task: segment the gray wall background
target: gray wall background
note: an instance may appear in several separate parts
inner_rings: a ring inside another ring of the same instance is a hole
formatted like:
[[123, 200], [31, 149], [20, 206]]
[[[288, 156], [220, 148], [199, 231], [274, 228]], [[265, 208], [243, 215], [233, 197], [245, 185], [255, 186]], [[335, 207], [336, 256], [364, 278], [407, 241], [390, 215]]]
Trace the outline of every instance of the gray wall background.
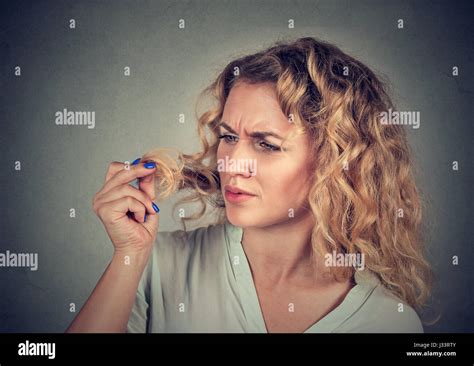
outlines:
[[[150, 148], [168, 146], [190, 153], [198, 148], [194, 111], [197, 95], [231, 58], [265, 48], [280, 38], [312, 36], [332, 42], [391, 80], [394, 98], [399, 110], [421, 112], [421, 124], [418, 130], [406, 126], [417, 161], [416, 175], [428, 206], [425, 216], [429, 221], [430, 249], [438, 283], [434, 292], [443, 316], [437, 324], [425, 327], [427, 332], [472, 332], [474, 328], [473, 301], [472, 169], [473, 79], [472, 74], [473, 2], [426, 1], [107, 1], [13, 1], [2, 3], [0, 13], [0, 95], [2, 187], [1, 251], [39, 253], [39, 267], [36, 272], [26, 268], [0, 268], [0, 332], [63, 332], [73, 318], [69, 305], [74, 302], [78, 312], [103, 272], [112, 254], [112, 246], [100, 222], [91, 209], [92, 196], [101, 188], [108, 162], [132, 160]], [[96, 125], [93, 130], [83, 126], [56, 126], [54, 113], [61, 109], [96, 111]], [[173, 200], [161, 204], [161, 230], [181, 229], [170, 213]], [[124, 66], [131, 66], [131, 77], [123, 76]], [[452, 77], [452, 66], [459, 66], [459, 76]], [[180, 112], [187, 116], [184, 124], [177, 122]], [[404, 29], [397, 29], [397, 19], [404, 19]], [[21, 65], [21, 77], [14, 76], [14, 68]], [[21, 171], [14, 171], [14, 161], [21, 161]], [[69, 208], [76, 208], [76, 218], [69, 218]], [[69, 29], [70, 18], [76, 19], [76, 29]], [[459, 171], [452, 171], [453, 160], [459, 161]], [[186, 23], [186, 29], [177, 28], [181, 17]], [[294, 19], [295, 29], [288, 29], [288, 19]], [[452, 264], [453, 255], [460, 257], [458, 266]]]

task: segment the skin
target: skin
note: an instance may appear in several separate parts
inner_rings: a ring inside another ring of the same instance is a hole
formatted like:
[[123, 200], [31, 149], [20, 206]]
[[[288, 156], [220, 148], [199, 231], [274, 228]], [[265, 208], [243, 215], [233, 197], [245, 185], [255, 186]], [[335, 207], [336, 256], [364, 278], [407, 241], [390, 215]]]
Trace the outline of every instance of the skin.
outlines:
[[[154, 178], [155, 168], [147, 169], [142, 162], [134, 166], [118, 162], [112, 162], [109, 166], [103, 186], [96, 194], [93, 199], [92, 206], [93, 210], [102, 222], [114, 247], [113, 257], [87, 301], [65, 332], [80, 333], [85, 332], [116, 333], [125, 332], [128, 321], [136, 295], [139, 282], [150, 256], [151, 251], [159, 225], [159, 215], [155, 213], [151, 202], [155, 197]], [[139, 178], [139, 189], [128, 184]], [[134, 218], [127, 216], [128, 211], [133, 213]], [[145, 211], [148, 215], [145, 221]]]
[[[309, 260], [310, 246], [310, 234], [314, 223], [308, 210], [304, 206], [309, 187], [305, 185], [310, 172], [311, 166], [307, 159], [309, 155], [309, 142], [305, 136], [299, 136], [285, 144], [285, 153], [263, 152], [262, 143], [246, 135], [255, 129], [272, 129], [284, 137], [294, 128], [281, 113], [270, 85], [251, 86], [238, 84], [232, 90], [225, 107], [224, 116], [239, 136], [238, 142], [220, 142], [217, 157], [242, 158], [254, 158], [258, 161], [256, 175], [252, 175], [247, 171], [221, 172], [221, 183], [235, 185], [256, 195], [251, 201], [238, 204], [226, 203], [227, 216], [233, 224], [244, 228], [243, 245], [250, 264], [264, 320], [269, 332], [302, 332], [338, 305], [350, 288], [350, 283], [336, 283], [323, 277], [324, 265], [316, 259], [314, 263]], [[103, 186], [94, 196], [92, 208], [103, 224], [114, 247], [114, 256], [87, 301], [65, 332], [125, 332], [141, 276], [149, 259], [159, 225], [159, 215], [153, 210], [152, 201], [155, 197], [154, 178], [155, 168], [147, 169], [142, 162], [132, 167], [120, 162], [112, 162], [108, 169]], [[139, 178], [139, 190], [128, 184]], [[294, 208], [294, 217], [290, 218], [287, 211]], [[267, 138], [269, 142], [278, 145], [278, 140]], [[288, 312], [290, 302], [294, 307], [294, 312]], [[133, 212], [132, 218], [126, 212]]]
[[[262, 312], [268, 332], [303, 332], [342, 302], [345, 296], [352, 286], [351, 281], [340, 283], [325, 276], [324, 258], [310, 258], [311, 248], [311, 232], [315, 222], [305, 202], [309, 192], [309, 182], [312, 166], [309, 136], [300, 134], [292, 137], [283, 144], [285, 151], [272, 151], [268, 144], [281, 148], [283, 141], [275, 137], [256, 138], [249, 136], [256, 131], [273, 131], [285, 139], [296, 127], [283, 113], [278, 103], [274, 89], [270, 83], [252, 85], [240, 82], [233, 87], [226, 102], [221, 120], [234, 132], [220, 125], [220, 136], [226, 135], [218, 144], [217, 159], [256, 159], [256, 174], [252, 175], [248, 170], [232, 171], [220, 171], [221, 186], [225, 198], [225, 185], [230, 184], [256, 195], [246, 202], [233, 203], [226, 200], [226, 216], [232, 224], [243, 228], [242, 244], [250, 265]], [[293, 217], [289, 217], [290, 208], [294, 213]]]

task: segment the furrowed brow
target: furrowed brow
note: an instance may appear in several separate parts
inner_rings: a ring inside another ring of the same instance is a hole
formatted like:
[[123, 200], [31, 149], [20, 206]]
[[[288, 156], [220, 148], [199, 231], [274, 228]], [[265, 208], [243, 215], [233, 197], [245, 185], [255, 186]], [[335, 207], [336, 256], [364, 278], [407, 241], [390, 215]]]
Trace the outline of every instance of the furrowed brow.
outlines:
[[[273, 132], [267, 131], [256, 131], [251, 133], [248, 135], [254, 138], [264, 138], [268, 136], [271, 136], [281, 140], [284, 140], [281, 136]], [[227, 123], [223, 122], [221, 122], [220, 126], [221, 126], [230, 132], [234, 134], [238, 135], [238, 133], [230, 127]]]

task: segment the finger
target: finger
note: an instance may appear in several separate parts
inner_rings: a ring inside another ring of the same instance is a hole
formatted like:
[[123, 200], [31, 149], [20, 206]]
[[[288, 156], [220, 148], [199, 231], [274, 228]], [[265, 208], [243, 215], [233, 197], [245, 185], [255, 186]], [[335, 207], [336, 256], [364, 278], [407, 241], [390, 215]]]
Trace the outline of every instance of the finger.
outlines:
[[156, 167], [153, 162], [144, 164], [141, 163], [134, 166], [130, 166], [130, 170], [124, 169], [118, 172], [113, 176], [106, 182], [101, 190], [101, 194], [102, 194], [119, 185], [127, 184], [138, 178], [144, 177], [155, 172], [156, 171]]
[[120, 171], [122, 170], [126, 170], [130, 169], [130, 163], [128, 162], [119, 162], [115, 161], [110, 163], [108, 169], [106, 173], [104, 184], [108, 182], [112, 177]]
[[136, 219], [141, 222], [145, 221], [146, 208], [141, 202], [130, 196], [127, 196], [108, 202], [102, 204], [98, 209], [98, 214], [101, 219], [104, 223], [108, 223], [112, 224], [126, 216], [129, 211], [133, 213]]
[[139, 189], [144, 192], [145, 192], [148, 197], [152, 200], [156, 199], [155, 184], [155, 173], [139, 179]]
[[143, 225], [152, 237], [157, 234], [156, 233], [158, 228], [160, 218], [159, 214], [154, 215], [150, 215], [146, 214], [145, 220], [143, 223]]
[[143, 192], [136, 188], [129, 185], [120, 185], [122, 186], [115, 187], [105, 193], [98, 196], [95, 202], [95, 205], [98, 206], [104, 203], [116, 200], [117, 199], [125, 197], [130, 196], [141, 202], [146, 208], [146, 211], [150, 214], [155, 214], [159, 211], [158, 207], [149, 197], [145, 192]]

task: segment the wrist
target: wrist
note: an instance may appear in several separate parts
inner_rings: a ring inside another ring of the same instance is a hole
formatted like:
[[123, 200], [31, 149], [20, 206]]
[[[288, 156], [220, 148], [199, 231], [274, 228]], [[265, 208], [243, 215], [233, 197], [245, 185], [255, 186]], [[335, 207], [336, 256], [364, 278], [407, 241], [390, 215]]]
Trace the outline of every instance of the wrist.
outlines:
[[151, 255], [152, 247], [149, 248], [136, 250], [125, 249], [115, 249], [112, 261], [114, 262], [121, 263], [126, 266], [134, 267], [139, 266], [141, 267], [146, 265]]

